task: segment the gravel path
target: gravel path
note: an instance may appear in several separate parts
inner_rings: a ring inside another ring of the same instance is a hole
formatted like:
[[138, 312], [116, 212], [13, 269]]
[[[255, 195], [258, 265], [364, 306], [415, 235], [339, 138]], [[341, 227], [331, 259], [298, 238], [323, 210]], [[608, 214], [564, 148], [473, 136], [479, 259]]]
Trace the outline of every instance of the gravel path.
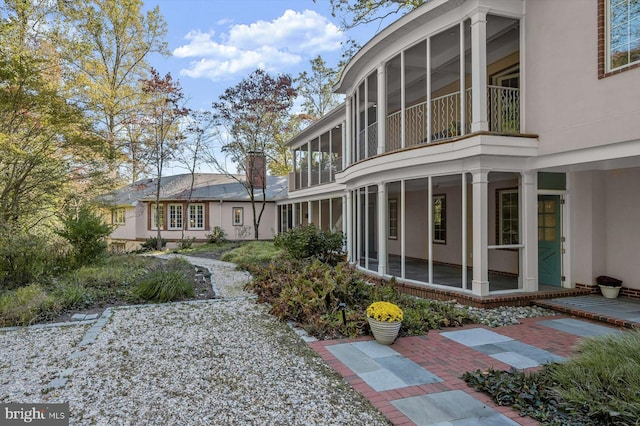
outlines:
[[[92, 344], [82, 347], [77, 346], [88, 327], [80, 325], [41, 329], [23, 329], [16, 331], [0, 331], [0, 402], [70, 402], [71, 424], [112, 425], [116, 424], [183, 425], [220, 424], [344, 425], [351, 424], [388, 425], [388, 421], [317, 356], [292, 330], [269, 315], [265, 306], [258, 305], [241, 290], [249, 276], [226, 263], [198, 258], [194, 263], [212, 269], [214, 283], [226, 299], [113, 309], [111, 317]], [[65, 387], [46, 391], [48, 383], [64, 370], [72, 372]], [[78, 350], [83, 356], [69, 357]]]

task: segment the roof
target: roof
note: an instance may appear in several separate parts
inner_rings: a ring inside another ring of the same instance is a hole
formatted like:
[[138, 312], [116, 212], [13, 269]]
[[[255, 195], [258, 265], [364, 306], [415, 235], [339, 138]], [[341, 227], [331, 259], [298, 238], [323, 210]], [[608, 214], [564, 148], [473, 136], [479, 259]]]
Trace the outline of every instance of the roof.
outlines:
[[[243, 184], [237, 181], [234, 177], [222, 174], [195, 173], [194, 189], [190, 200], [205, 201], [216, 201], [220, 200], [237, 201], [251, 201]], [[140, 201], [154, 201], [156, 197], [157, 178], [149, 178], [140, 180], [120, 188], [100, 197], [99, 201], [112, 205], [125, 206], [134, 206]], [[191, 184], [191, 173], [171, 176], [164, 176], [161, 181], [160, 200], [167, 201], [187, 200], [189, 196], [189, 191]], [[266, 201], [273, 201], [286, 197], [288, 193], [287, 178], [283, 176], [267, 176]], [[234, 175], [237, 179], [244, 180], [244, 175]]]

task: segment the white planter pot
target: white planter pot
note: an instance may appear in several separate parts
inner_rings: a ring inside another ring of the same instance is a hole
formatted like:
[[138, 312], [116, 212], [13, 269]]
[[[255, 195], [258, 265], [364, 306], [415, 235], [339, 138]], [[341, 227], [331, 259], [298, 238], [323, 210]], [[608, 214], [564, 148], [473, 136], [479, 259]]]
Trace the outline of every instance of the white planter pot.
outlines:
[[379, 343], [387, 345], [392, 344], [395, 340], [398, 334], [399, 330], [401, 326], [401, 322], [386, 322], [378, 321], [372, 318], [368, 317], [368, 321], [371, 328], [373, 334], [375, 338]]
[[613, 287], [609, 286], [599, 285], [602, 295], [606, 298], [611, 298], [609, 299], [617, 298], [620, 290], [620, 287]]

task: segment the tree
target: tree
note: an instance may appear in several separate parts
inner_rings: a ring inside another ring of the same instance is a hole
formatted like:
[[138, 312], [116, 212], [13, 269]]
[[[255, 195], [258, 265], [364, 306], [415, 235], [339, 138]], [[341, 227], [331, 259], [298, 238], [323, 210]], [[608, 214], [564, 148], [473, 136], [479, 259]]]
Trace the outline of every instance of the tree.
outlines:
[[[209, 111], [200, 110], [190, 111], [187, 125], [185, 128], [185, 140], [183, 144], [182, 149], [176, 160], [180, 164], [184, 165], [190, 173], [191, 177], [190, 186], [188, 194], [186, 209], [188, 217], [195, 181], [195, 174], [200, 164], [205, 161], [205, 154], [210, 151], [210, 143], [214, 137], [215, 127], [215, 122], [213, 118], [213, 114]], [[181, 239], [184, 241], [184, 228], [183, 226]]]
[[320, 55], [310, 61], [311, 67], [311, 75], [305, 71], [300, 73], [296, 80], [298, 94], [302, 96], [304, 100], [302, 105], [304, 113], [316, 120], [322, 116], [327, 112], [338, 105], [341, 97], [333, 92], [333, 87], [337, 81], [338, 73], [337, 71], [327, 66], [325, 62]]
[[63, 82], [63, 70], [50, 23], [55, 10], [46, 2], [11, 1], [6, 3], [1, 11], [0, 30], [0, 232], [17, 232], [17, 228], [28, 229], [45, 219], [51, 217], [62, 204], [73, 179], [82, 168], [82, 159], [90, 156], [87, 135], [90, 128], [81, 110], [67, 100], [66, 86]]
[[430, 0], [330, 0], [333, 16], [340, 16], [342, 21], [341, 26], [345, 29], [351, 29], [359, 25], [366, 24], [376, 21], [381, 21], [392, 15], [400, 13], [405, 13], [412, 10], [429, 1]]
[[132, 114], [142, 101], [138, 81], [149, 77], [149, 65], [146, 58], [155, 53], [169, 55], [165, 39], [167, 28], [158, 7], [142, 14], [143, 0], [66, 0], [60, 3], [63, 15], [64, 27], [61, 31], [60, 44], [68, 44], [65, 58], [69, 66], [72, 86], [76, 88], [73, 98], [87, 109], [99, 126], [99, 135], [104, 144], [104, 151], [110, 173], [109, 179], [112, 183], [121, 163], [131, 163], [133, 176], [138, 175], [140, 163], [136, 155], [140, 142], [128, 131]]
[[[226, 163], [228, 157], [246, 177], [255, 166], [261, 155], [265, 156], [268, 165], [279, 160], [272, 150], [274, 138], [282, 131], [281, 127], [289, 115], [289, 111], [296, 96], [296, 92], [292, 85], [292, 78], [288, 75], [271, 76], [263, 70], [257, 69], [235, 86], [227, 89], [212, 106], [214, 111], [214, 117], [224, 129], [221, 133], [221, 152], [226, 157], [223, 161], [214, 156], [210, 159], [219, 171], [232, 177], [244, 186], [250, 198], [253, 215], [254, 238], [259, 239], [259, 226], [266, 203], [266, 196], [263, 183], [262, 187], [252, 179], [243, 179], [229, 172]], [[259, 196], [262, 197], [260, 210], [256, 209]]]
[[157, 177], [155, 211], [153, 215], [153, 221], [156, 225], [157, 231], [157, 249], [162, 250], [161, 226], [159, 222], [161, 206], [159, 201], [163, 171], [165, 164], [172, 159], [179, 148], [180, 143], [183, 137], [179, 128], [179, 121], [190, 112], [183, 106], [183, 93], [178, 81], [173, 81], [169, 72], [163, 77], [152, 67], [150, 79], [141, 79], [142, 91], [146, 97], [146, 101], [142, 106], [142, 115], [139, 121], [144, 133], [143, 139], [146, 156], [153, 165]]

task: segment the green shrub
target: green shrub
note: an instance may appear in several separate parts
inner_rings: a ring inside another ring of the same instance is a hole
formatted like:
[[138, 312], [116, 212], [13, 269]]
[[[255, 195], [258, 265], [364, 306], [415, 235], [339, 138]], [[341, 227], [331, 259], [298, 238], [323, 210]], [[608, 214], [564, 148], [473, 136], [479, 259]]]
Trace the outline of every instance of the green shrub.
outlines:
[[83, 206], [76, 211], [70, 211], [62, 218], [63, 228], [57, 231], [57, 234], [69, 241], [72, 247], [72, 264], [80, 266], [94, 263], [105, 256], [107, 253], [107, 244], [104, 238], [112, 232], [113, 227], [103, 222], [102, 216], [97, 213], [89, 206]]
[[[399, 292], [393, 283], [373, 284], [367, 282], [366, 277], [346, 262], [340, 263], [333, 267], [316, 259], [312, 260], [299, 260], [293, 259], [273, 262], [267, 266], [252, 271], [253, 279], [246, 288], [256, 293], [260, 302], [265, 302], [271, 304], [271, 313], [282, 320], [295, 322], [317, 338], [332, 338], [367, 334], [369, 330], [365, 312], [368, 305], [375, 301], [386, 301], [394, 303], [401, 307], [405, 315], [401, 330], [401, 335], [417, 335], [426, 333], [430, 329], [460, 325], [470, 321], [466, 310], [455, 308], [454, 303], [424, 300], [410, 297]], [[342, 322], [340, 303], [345, 303], [346, 327]]]
[[221, 260], [228, 262], [235, 263], [238, 267], [252, 272], [257, 268], [268, 264], [272, 261], [281, 257], [283, 252], [275, 247], [274, 243], [266, 241], [251, 241], [223, 254]]
[[11, 289], [31, 283], [59, 268], [57, 264], [64, 256], [63, 251], [59, 249], [59, 243], [56, 239], [41, 235], [37, 235], [17, 229], [6, 229], [0, 229], [0, 288]]
[[6, 293], [0, 297], [0, 326], [29, 325], [48, 318], [53, 314], [58, 312], [62, 309], [56, 302], [55, 298], [50, 295], [42, 288], [36, 284], [32, 284]]
[[298, 259], [316, 258], [322, 262], [334, 265], [345, 260], [345, 254], [343, 250], [344, 240], [342, 233], [335, 233], [318, 229], [314, 224], [298, 227], [279, 234], [274, 239], [274, 243], [276, 247], [284, 249], [291, 258]]
[[[157, 237], [149, 237], [142, 243], [140, 247], [140, 251], [144, 252], [149, 251], [153, 251], [157, 249]], [[162, 237], [161, 242], [163, 248], [166, 247], [167, 241], [167, 240], [163, 238]]]
[[227, 241], [226, 236], [226, 232], [221, 227], [217, 226], [216, 226], [212, 229], [211, 233], [206, 235], [208, 242], [214, 244], [222, 243]]
[[81, 308], [91, 303], [92, 299], [88, 290], [83, 285], [76, 282], [72, 283], [65, 282], [59, 285], [53, 293], [63, 309], [68, 309]]
[[195, 270], [191, 264], [183, 259], [175, 258], [149, 269], [141, 278], [137, 284], [134, 293], [139, 297], [143, 299], [162, 303], [172, 301], [180, 300], [189, 297], [193, 297], [195, 292], [194, 288]]
[[178, 250], [187, 250], [192, 248], [193, 244], [195, 241], [195, 237], [191, 238], [185, 238], [181, 239], [178, 243]]

